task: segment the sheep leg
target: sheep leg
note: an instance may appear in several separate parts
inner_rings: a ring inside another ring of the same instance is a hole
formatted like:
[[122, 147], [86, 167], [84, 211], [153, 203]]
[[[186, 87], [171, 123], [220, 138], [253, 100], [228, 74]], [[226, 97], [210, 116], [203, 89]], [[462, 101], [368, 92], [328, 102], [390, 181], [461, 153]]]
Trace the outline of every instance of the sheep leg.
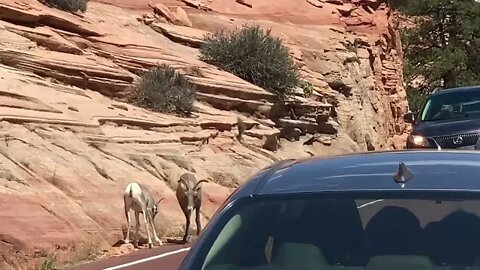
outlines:
[[151, 226], [152, 228], [155, 241], [157, 243], [161, 246], [163, 245], [163, 244], [159, 237], [158, 236], [157, 232], [156, 231], [155, 224], [153, 218], [150, 217], [151, 221]]
[[136, 226], [136, 230], [134, 240], [134, 247], [138, 248], [139, 234], [139, 229], [140, 223], [139, 216], [139, 212], [137, 212], [135, 211]]
[[189, 232], [190, 224], [191, 212], [187, 211], [185, 211], [184, 214], [185, 214], [186, 222], [185, 233], [183, 238], [183, 242], [187, 243], [188, 242], [189, 242], [188, 236]]
[[144, 209], [143, 211], [143, 215], [145, 224], [146, 232], [147, 230], [148, 246], [150, 248], [152, 248], [153, 244], [152, 243], [150, 231], [150, 220], [149, 216], [147, 217], [148, 214], [147, 209]]
[[200, 209], [198, 208], [197, 207], [195, 211], [196, 213], [196, 219], [197, 233], [197, 237], [200, 234], [201, 230], [201, 226], [200, 213]]
[[130, 233], [131, 223], [131, 219], [129, 211], [129, 210], [125, 205], [125, 214], [127, 222], [127, 229], [126, 236], [124, 240], [124, 243], [129, 244], [130, 242]]

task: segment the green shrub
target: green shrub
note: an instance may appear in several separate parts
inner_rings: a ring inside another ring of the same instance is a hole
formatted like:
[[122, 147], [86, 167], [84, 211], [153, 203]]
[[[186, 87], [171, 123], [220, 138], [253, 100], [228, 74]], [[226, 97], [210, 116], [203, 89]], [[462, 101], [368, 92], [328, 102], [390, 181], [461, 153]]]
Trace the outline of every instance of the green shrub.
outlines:
[[421, 108], [421, 107], [427, 98], [427, 94], [425, 94], [418, 90], [414, 89], [407, 89], [407, 97], [409, 105], [410, 110], [415, 113], [417, 113]]
[[304, 97], [309, 97], [313, 94], [314, 90], [314, 88], [312, 84], [309, 81], [303, 80], [299, 82], [300, 89], [301, 87], [304, 93]]
[[87, 10], [87, 6], [88, 0], [40, 0], [42, 3], [48, 6], [69, 12], [75, 12], [79, 11], [83, 13]]
[[292, 94], [294, 89], [299, 83], [299, 78], [298, 69], [294, 63], [289, 53], [288, 49], [284, 46], [279, 38], [271, 36], [271, 30], [264, 31], [258, 26], [245, 26], [239, 31], [229, 32], [219, 31], [212, 34], [208, 34], [203, 45], [200, 49], [201, 59], [222, 69], [232, 73], [241, 78], [249, 82], [265, 89], [275, 94], [281, 99]]
[[174, 113], [184, 115], [188, 115], [193, 109], [193, 102], [195, 101], [196, 91], [194, 87], [183, 74], [178, 73], [172, 68], [166, 65], [161, 65], [143, 74], [134, 97], [134, 101], [137, 105], [157, 112], [166, 113]]
[[57, 269], [55, 265], [55, 262], [53, 260], [49, 259], [44, 259], [46, 260], [43, 260], [40, 266], [40, 270], [53, 270]]

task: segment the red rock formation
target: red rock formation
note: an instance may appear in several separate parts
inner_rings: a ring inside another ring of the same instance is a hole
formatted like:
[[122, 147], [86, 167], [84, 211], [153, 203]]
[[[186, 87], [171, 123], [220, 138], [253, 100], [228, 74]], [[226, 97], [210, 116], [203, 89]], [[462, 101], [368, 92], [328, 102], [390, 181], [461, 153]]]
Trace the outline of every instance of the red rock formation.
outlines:
[[[151, 188], [154, 194], [165, 196], [158, 225], [163, 236], [173, 235], [181, 231], [183, 217], [172, 190], [180, 173], [186, 170], [195, 171], [198, 177], [212, 180], [204, 186], [206, 192], [203, 217], [205, 223], [233, 188], [259, 169], [279, 159], [331, 154], [370, 148], [381, 149], [402, 145], [406, 127], [401, 117], [407, 108], [402, 76], [401, 48], [398, 34], [389, 9], [383, 1], [366, 0], [348, 1], [329, 1], [255, 0], [250, 8], [232, 1], [207, 0], [160, 1], [151, 5], [164, 11], [155, 16], [146, 2], [114, 1], [117, 6], [148, 10], [145, 16], [128, 9], [92, 2], [83, 17], [45, 7], [36, 0], [0, 0], [0, 115], [0, 255], [9, 258], [16, 251], [35, 252], [56, 247], [65, 249], [83, 238], [100, 234], [113, 241], [121, 238], [121, 227], [124, 222], [121, 194], [127, 183], [135, 179]], [[286, 106], [274, 105], [272, 94], [237, 77], [198, 60], [197, 48], [202, 44], [204, 34], [219, 28], [231, 29], [253, 21], [272, 29], [272, 33], [283, 39], [303, 74], [315, 88], [312, 98], [296, 97], [296, 101]], [[125, 97], [139, 78], [139, 73], [160, 63], [170, 64], [188, 76], [198, 89], [195, 117], [187, 119], [151, 112], [125, 103]], [[238, 112], [252, 116], [244, 119], [247, 128], [240, 144], [235, 138]], [[283, 137], [276, 152], [277, 137], [280, 133]]]

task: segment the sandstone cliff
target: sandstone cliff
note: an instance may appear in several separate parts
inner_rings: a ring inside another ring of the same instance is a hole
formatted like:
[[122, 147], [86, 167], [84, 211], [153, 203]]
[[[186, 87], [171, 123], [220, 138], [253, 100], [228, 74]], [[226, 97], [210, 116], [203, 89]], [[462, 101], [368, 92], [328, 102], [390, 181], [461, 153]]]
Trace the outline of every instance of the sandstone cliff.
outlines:
[[[82, 17], [43, 6], [35, 0], [0, 0], [0, 210], [0, 254], [8, 263], [17, 251], [37, 251], [74, 245], [88, 236], [101, 234], [114, 241], [122, 238], [121, 226], [124, 222], [122, 192], [128, 182], [134, 180], [146, 185], [158, 196], [165, 196], [158, 221], [163, 236], [174, 235], [183, 226], [183, 218], [172, 191], [180, 174], [186, 170], [195, 172], [198, 178], [211, 180], [203, 186], [206, 193], [203, 210], [204, 224], [231, 191], [256, 171], [277, 160], [362, 150], [375, 150], [402, 147], [406, 126], [401, 117], [407, 108], [401, 69], [401, 47], [398, 33], [386, 1], [376, 0], [275, 0], [247, 0], [247, 5], [232, 0], [160, 1], [149, 8], [146, 1], [112, 1], [90, 2], [88, 10]], [[298, 97], [297, 102], [281, 107], [272, 104], [272, 95], [264, 90], [198, 60], [198, 48], [205, 33], [221, 28], [232, 29], [246, 23], [255, 23], [269, 28], [287, 44], [305, 76], [315, 87], [314, 95], [308, 99]], [[167, 63], [186, 73], [199, 90], [195, 118], [182, 118], [150, 112], [126, 103], [125, 96], [138, 79], [140, 72], [159, 63]], [[234, 138], [237, 133], [236, 118], [242, 113], [248, 128], [242, 144]], [[280, 137], [280, 148], [264, 147], [266, 141]], [[292, 110], [297, 117], [288, 117]]]

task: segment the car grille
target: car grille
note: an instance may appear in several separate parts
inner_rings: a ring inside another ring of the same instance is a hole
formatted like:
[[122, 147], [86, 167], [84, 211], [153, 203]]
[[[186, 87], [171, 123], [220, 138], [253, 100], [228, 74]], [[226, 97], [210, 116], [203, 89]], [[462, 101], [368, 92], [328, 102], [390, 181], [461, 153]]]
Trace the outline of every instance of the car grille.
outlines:
[[[475, 145], [480, 136], [480, 133], [473, 133], [469, 134], [460, 134], [448, 136], [443, 136], [433, 137], [436, 142], [443, 148], [455, 148], [467, 146]], [[457, 138], [461, 138], [461, 143], [457, 143], [457, 144], [454, 143], [455, 139], [459, 139]]]

